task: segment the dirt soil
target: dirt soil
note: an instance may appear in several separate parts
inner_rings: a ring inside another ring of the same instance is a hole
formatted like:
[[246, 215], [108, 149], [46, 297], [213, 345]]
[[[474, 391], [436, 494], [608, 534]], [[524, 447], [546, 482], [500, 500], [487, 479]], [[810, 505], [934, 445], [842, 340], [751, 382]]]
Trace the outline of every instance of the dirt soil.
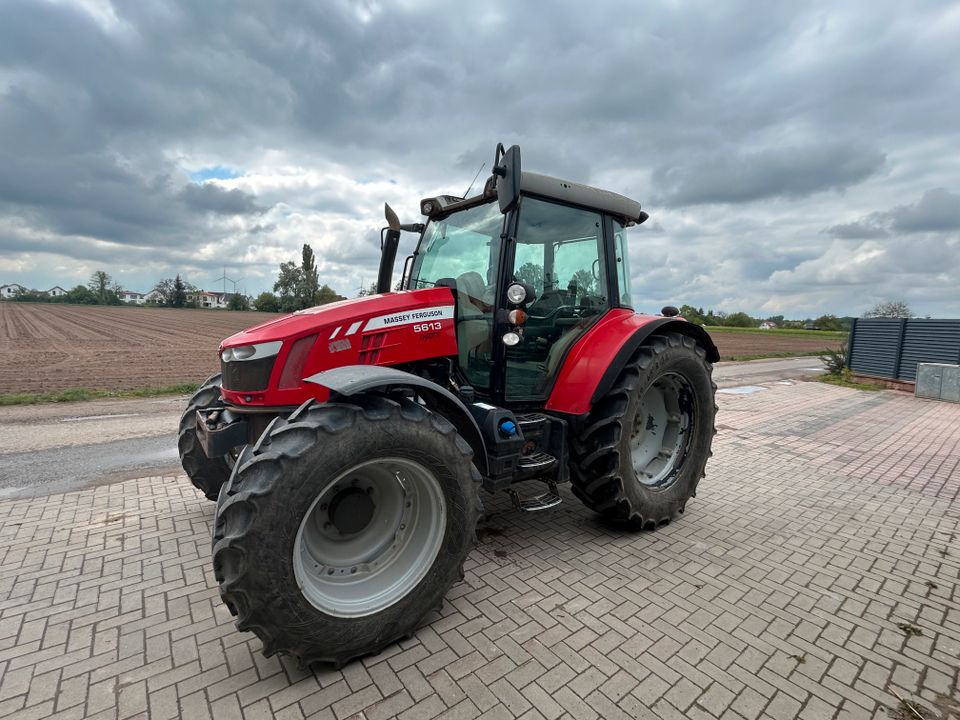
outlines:
[[[217, 350], [220, 341], [231, 334], [277, 316], [267, 313], [133, 307], [108, 307], [0, 302], [0, 394], [53, 392], [74, 388], [114, 390], [129, 390], [200, 381], [218, 371]], [[751, 333], [715, 333], [714, 338], [724, 358], [783, 353], [803, 353], [821, 350], [832, 342], [819, 337], [797, 337]]]
[[276, 316], [270, 313], [112, 306], [108, 307], [0, 302], [0, 394], [53, 392], [73, 388], [128, 390], [200, 381], [218, 371], [217, 349], [221, 340], [238, 331]]
[[770, 330], [770, 334], [754, 332], [732, 332], [716, 332], [711, 335], [720, 352], [722, 360], [743, 359], [753, 359], [759, 356], [777, 357], [786, 354], [800, 355], [820, 352], [829, 347], [836, 349], [842, 344], [841, 340], [835, 337], [812, 334], [808, 337], [800, 336], [782, 335]]

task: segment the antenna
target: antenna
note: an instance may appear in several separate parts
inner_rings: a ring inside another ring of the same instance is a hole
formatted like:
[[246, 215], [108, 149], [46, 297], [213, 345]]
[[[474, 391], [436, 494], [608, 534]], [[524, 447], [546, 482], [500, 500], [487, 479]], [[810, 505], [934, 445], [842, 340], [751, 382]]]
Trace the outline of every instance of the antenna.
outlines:
[[485, 166], [485, 162], [483, 162], [477, 172], [470, 184], [465, 192], [462, 197], [465, 199], [472, 188], [476, 180], [479, 176]]

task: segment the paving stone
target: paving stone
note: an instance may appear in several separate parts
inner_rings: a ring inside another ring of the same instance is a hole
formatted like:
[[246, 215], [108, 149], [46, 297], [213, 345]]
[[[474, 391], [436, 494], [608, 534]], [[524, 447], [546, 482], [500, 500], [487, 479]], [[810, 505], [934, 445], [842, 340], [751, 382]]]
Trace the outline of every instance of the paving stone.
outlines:
[[[622, 533], [599, 523], [565, 488], [559, 509], [524, 516], [504, 497], [483, 498], [498, 534], [488, 534], [467, 560], [465, 582], [452, 587], [442, 612], [410, 639], [338, 671], [261, 657], [259, 639], [234, 629], [232, 616], [220, 602], [209, 561], [211, 508], [181, 476], [142, 478], [60, 495], [0, 501], [0, 717], [207, 718], [383, 718], [672, 718], [750, 720], [761, 718], [881, 718], [894, 702], [887, 685], [932, 707], [936, 699], [957, 697], [955, 662], [960, 653], [960, 615], [955, 607], [960, 548], [949, 545], [960, 533], [960, 407], [890, 392], [866, 393], [814, 383], [796, 383], [749, 395], [721, 395], [715, 452], [699, 491], [683, 516], [655, 533]], [[922, 627], [924, 635], [907, 639], [895, 624], [910, 621]]]

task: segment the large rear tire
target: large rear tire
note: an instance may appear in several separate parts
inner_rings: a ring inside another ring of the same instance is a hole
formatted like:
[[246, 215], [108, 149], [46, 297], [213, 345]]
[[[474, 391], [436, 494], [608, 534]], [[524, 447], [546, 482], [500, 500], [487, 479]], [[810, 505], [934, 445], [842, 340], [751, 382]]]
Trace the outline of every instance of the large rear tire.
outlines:
[[213, 540], [214, 571], [224, 601], [237, 619], [237, 629], [253, 631], [262, 641], [264, 655], [291, 654], [305, 664], [327, 661], [339, 666], [353, 658], [372, 653], [414, 632], [425, 615], [439, 607], [449, 587], [462, 576], [464, 559], [472, 547], [481, 506], [478, 494], [480, 477], [472, 463], [472, 451], [447, 420], [408, 399], [363, 396], [350, 402], [305, 406], [288, 418], [275, 420], [255, 446], [246, 446], [218, 503]]
[[199, 442], [196, 433], [196, 410], [222, 406], [221, 391], [221, 374], [215, 374], [203, 382], [190, 400], [180, 420], [178, 432], [178, 447], [181, 464], [192, 484], [210, 500], [216, 501], [221, 487], [231, 475], [232, 463], [228, 456], [213, 458], [207, 456]]
[[716, 409], [711, 365], [706, 359], [706, 352], [692, 338], [676, 333], [652, 336], [639, 348], [618, 377], [609, 393], [595, 404], [588, 415], [582, 432], [572, 444], [572, 491], [582, 502], [608, 520], [637, 529], [653, 529], [683, 512], [686, 504], [695, 493], [711, 451]]

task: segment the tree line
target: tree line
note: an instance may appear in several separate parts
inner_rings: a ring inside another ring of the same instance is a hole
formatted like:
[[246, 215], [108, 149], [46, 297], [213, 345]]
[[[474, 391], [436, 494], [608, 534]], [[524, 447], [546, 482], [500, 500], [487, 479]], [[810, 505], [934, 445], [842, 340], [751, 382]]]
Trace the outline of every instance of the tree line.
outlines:
[[[98, 270], [91, 275], [87, 285], [78, 285], [61, 295], [52, 295], [48, 292], [24, 289], [19, 290], [11, 299], [15, 301], [96, 305], [120, 305], [125, 303], [121, 297], [124, 290], [106, 271]], [[178, 273], [175, 277], [161, 279], [151, 290], [145, 304], [149, 305], [178, 308], [199, 308], [199, 303], [190, 297], [200, 291], [192, 284], [183, 280]], [[250, 301], [244, 295], [233, 293], [228, 300], [227, 309], [234, 310], [250, 310]]]
[[118, 305], [122, 303], [120, 296], [122, 289], [106, 272], [99, 270], [93, 273], [86, 285], [78, 285], [71, 289], [65, 291], [64, 295], [52, 295], [45, 291], [19, 289], [12, 299], [16, 301], [78, 304], [95, 305]]
[[[809, 329], [846, 331], [850, 329], [852, 317], [841, 317], [831, 314], [825, 314], [818, 317], [799, 320], [788, 320], [782, 314], [765, 317], [754, 317], [744, 312], [727, 313], [710, 309], [706, 311], [701, 307], [697, 308], [685, 303], [680, 308], [680, 313], [685, 319], [700, 325], [750, 328], [758, 327], [765, 322], [770, 322], [781, 328]], [[915, 316], [908, 304], [899, 300], [879, 302], [861, 315], [866, 318], [910, 318]]]

